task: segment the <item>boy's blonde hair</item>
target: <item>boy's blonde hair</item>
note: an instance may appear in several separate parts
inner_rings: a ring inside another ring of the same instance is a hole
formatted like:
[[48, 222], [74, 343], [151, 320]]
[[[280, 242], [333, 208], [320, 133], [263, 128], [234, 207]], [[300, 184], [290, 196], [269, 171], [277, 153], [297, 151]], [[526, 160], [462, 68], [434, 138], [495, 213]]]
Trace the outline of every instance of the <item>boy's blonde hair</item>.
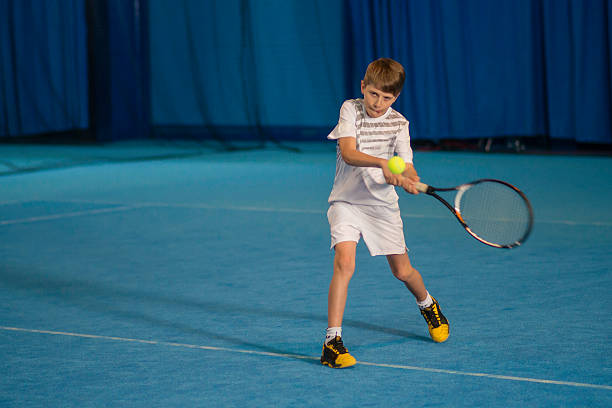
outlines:
[[371, 85], [381, 90], [381, 91], [391, 93], [395, 96], [399, 95], [403, 87], [405, 76], [405, 72], [403, 66], [395, 60], [388, 58], [380, 58], [370, 63], [368, 66], [363, 80], [364, 86]]

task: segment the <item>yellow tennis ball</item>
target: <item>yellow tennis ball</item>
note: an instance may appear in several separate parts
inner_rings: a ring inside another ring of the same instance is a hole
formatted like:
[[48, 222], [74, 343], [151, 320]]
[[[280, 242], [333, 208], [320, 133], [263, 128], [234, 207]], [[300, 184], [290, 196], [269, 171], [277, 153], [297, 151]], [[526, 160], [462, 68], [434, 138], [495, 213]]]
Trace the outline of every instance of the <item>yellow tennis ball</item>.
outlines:
[[393, 156], [392, 158], [388, 160], [388, 166], [390, 171], [394, 174], [399, 174], [403, 173], [406, 167], [406, 165], [404, 161], [401, 157], [397, 156]]

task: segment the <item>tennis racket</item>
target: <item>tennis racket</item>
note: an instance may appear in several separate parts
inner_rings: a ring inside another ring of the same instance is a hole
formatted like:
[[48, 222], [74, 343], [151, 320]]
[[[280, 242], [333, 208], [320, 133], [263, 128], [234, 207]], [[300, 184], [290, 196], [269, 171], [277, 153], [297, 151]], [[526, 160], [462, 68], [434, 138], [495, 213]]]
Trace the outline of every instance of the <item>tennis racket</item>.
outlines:
[[[434, 197], [448, 208], [455, 216], [459, 222], [472, 237], [487, 245], [498, 248], [513, 248], [522, 244], [530, 234], [533, 224], [533, 209], [525, 194], [509, 183], [494, 179], [482, 179], [450, 188], [437, 188], [418, 182], [415, 187], [418, 191]], [[456, 192], [453, 205], [437, 194], [439, 192]]]

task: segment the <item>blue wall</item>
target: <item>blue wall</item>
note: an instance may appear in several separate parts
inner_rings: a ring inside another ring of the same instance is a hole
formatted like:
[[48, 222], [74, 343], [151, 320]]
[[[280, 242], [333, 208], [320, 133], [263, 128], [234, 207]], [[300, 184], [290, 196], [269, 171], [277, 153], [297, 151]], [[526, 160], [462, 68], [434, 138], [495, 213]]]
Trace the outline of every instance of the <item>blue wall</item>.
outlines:
[[150, 1], [150, 7], [152, 88], [151, 93], [152, 118], [155, 125], [274, 126], [328, 126], [336, 120], [339, 105], [346, 96], [344, 86], [343, 23], [342, 0], [295, 1], [279, 0], [231, 0], [207, 2], [193, 0], [181, 2], [178, 8], [174, 2]]
[[87, 129], [88, 123], [87, 42], [85, 16], [85, 3], [81, 0], [19, 0], [0, 0], [0, 137], [16, 136], [81, 129]]
[[368, 62], [382, 56], [394, 57], [406, 67], [408, 82], [396, 106], [411, 122], [411, 133], [414, 139], [454, 139], [507, 136], [540, 136], [581, 142], [612, 143], [611, 0], [519, 0], [511, 1], [465, 0], [425, 1], [415, 0], [222, 0], [44, 0], [0, 0], [0, 138], [90, 128], [99, 140], [142, 138], [153, 134], [174, 137], [186, 135], [260, 138], [264, 135], [293, 139], [320, 139], [335, 123], [342, 100], [359, 96], [359, 81]]
[[[469, 0], [419, 1], [384, 0], [378, 1], [352, 0], [350, 6], [352, 41], [356, 49], [350, 65], [359, 67], [380, 56], [389, 56], [401, 62], [407, 69], [406, 90], [396, 106], [411, 119], [412, 134], [425, 139], [547, 135], [556, 139], [570, 139], [582, 142], [612, 143], [612, 87], [611, 66], [612, 26], [611, 22], [612, 0], [515, 0], [509, 1]], [[363, 73], [350, 70], [353, 82], [357, 82]]]

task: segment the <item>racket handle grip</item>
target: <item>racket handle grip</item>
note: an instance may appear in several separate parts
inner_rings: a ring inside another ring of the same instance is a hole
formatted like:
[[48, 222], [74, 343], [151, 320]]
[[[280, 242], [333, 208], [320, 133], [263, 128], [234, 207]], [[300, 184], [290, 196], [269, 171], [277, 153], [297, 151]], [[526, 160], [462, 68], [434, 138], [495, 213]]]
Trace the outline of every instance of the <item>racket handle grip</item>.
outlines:
[[428, 190], [429, 186], [423, 183], [419, 182], [418, 181], [415, 185], [415, 187], [418, 191], [422, 193], [426, 193]]

